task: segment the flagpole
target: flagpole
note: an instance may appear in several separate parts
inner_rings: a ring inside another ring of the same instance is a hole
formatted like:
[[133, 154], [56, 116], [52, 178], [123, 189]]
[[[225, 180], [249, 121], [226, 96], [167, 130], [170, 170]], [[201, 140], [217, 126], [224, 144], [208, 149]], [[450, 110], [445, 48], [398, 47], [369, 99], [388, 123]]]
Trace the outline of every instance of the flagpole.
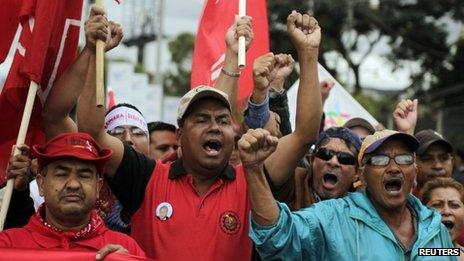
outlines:
[[[96, 105], [99, 107], [104, 106], [105, 102], [104, 79], [104, 54], [105, 42], [101, 40], [97, 40], [96, 47]], [[103, 8], [104, 8], [104, 5], [103, 0], [96, 0], [96, 6]]]
[[[38, 87], [38, 84], [33, 81], [31, 81], [24, 110], [22, 118], [14, 152], [14, 156], [20, 154], [19, 146], [25, 143], [25, 140], [35, 99]], [[8, 179], [0, 212], [0, 231], [3, 231], [3, 229], [12, 195], [14, 184], [14, 179]]]
[[[246, 43], [244, 35], [239, 37], [238, 48], [238, 64], [239, 68], [244, 68], [246, 63]], [[246, 15], [246, 0], [239, 0], [239, 17], [242, 17]]]

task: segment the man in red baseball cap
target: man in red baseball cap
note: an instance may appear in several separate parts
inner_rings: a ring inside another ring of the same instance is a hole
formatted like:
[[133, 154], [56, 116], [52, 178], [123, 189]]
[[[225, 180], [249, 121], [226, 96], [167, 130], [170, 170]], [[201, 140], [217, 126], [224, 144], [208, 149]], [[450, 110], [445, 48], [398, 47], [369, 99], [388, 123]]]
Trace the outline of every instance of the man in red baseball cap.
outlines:
[[[100, 217], [96, 214], [94, 207], [102, 184], [101, 173], [103, 173], [105, 164], [113, 153], [109, 149], [100, 149], [95, 140], [89, 135], [85, 133], [64, 133], [51, 140], [44, 146], [33, 145], [33, 154], [37, 158], [39, 172], [37, 179], [40, 195], [44, 197], [45, 202], [31, 218], [25, 227], [6, 230], [0, 234], [0, 247], [6, 247], [32, 249], [57, 249], [87, 251], [98, 251], [96, 259], [101, 259], [107, 254], [113, 252], [120, 252], [140, 256], [146, 256], [133, 239], [124, 234], [108, 230]], [[9, 178], [15, 178], [20, 181], [27, 175], [29, 163], [26, 154], [28, 150], [27, 146], [22, 146], [22, 154], [12, 158], [7, 171]], [[13, 202], [26, 202], [30, 200], [27, 182], [16, 182], [9, 215], [14, 215], [15, 207]]]

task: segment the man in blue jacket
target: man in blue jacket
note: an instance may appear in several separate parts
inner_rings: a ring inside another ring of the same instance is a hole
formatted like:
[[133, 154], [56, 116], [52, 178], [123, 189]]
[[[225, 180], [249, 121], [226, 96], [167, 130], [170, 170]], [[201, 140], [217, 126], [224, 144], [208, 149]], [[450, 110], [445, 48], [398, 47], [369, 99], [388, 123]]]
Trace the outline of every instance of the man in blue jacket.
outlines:
[[366, 191], [350, 194], [344, 198], [328, 200], [315, 204], [308, 208], [292, 213], [285, 204], [275, 202], [262, 170], [262, 161], [274, 145], [272, 139], [266, 131], [254, 131], [244, 135], [239, 142], [240, 155], [245, 169], [252, 212], [250, 235], [261, 257], [265, 260], [453, 260], [457, 257], [436, 257], [419, 256], [419, 248], [453, 248], [447, 229], [441, 223], [441, 218], [438, 213], [423, 206], [418, 199], [410, 194], [417, 171], [414, 152], [418, 146], [418, 141], [411, 135], [390, 130], [381, 131], [367, 137], [362, 144], [358, 157], [359, 164], [362, 169], [362, 177], [366, 185]]

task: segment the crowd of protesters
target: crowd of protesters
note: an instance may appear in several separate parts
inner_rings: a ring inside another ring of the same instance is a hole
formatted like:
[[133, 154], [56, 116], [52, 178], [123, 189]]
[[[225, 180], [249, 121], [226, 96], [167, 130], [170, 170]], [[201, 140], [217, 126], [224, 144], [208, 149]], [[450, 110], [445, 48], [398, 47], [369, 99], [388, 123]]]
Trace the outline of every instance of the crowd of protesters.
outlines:
[[[360, 118], [352, 118], [342, 126], [325, 129], [323, 107], [333, 85], [330, 79], [318, 79], [317, 67], [322, 28], [314, 17], [293, 11], [287, 18], [287, 34], [297, 52], [300, 70], [295, 129], [291, 129], [284, 82], [294, 69], [295, 61], [290, 55], [267, 53], [253, 62], [254, 86], [241, 122], [234, 118], [237, 109], [236, 92], [240, 71], [237, 65], [238, 37], [245, 36], [247, 48], [253, 39], [251, 17], [237, 18], [225, 37], [227, 49], [223, 69], [214, 87], [198, 86], [181, 97], [177, 115], [178, 127], [162, 122], [147, 123], [142, 113], [132, 104], [120, 104], [108, 110], [95, 106], [95, 47], [97, 39], [105, 41], [107, 51], [117, 46], [123, 37], [120, 24], [108, 21], [102, 8], [93, 7], [85, 27], [86, 45], [73, 64], [60, 78], [50, 93], [43, 109], [43, 123], [48, 141], [44, 146], [19, 146], [21, 154], [11, 157], [7, 171], [8, 178], [14, 178], [14, 188], [4, 231], [0, 233], [0, 247], [97, 251], [97, 259], [114, 251], [159, 260], [426, 260], [447, 260], [460, 257], [452, 256], [419, 256], [419, 248], [462, 248], [464, 215], [464, 150], [456, 148], [434, 130], [416, 130], [418, 100], [401, 100], [392, 113], [396, 129], [388, 130]], [[73, 120], [69, 114], [76, 105], [77, 119]]]

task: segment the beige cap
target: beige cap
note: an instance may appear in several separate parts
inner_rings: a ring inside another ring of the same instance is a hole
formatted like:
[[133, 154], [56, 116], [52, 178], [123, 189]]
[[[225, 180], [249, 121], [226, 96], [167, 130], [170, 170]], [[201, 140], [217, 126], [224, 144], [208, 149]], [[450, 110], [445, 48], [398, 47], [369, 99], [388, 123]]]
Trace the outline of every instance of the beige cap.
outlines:
[[209, 97], [221, 101], [231, 112], [231, 106], [227, 94], [215, 88], [204, 85], [196, 87], [188, 92], [180, 99], [180, 103], [178, 108], [177, 119], [179, 125], [183, 117], [186, 113], [190, 106], [192, 104], [196, 101], [202, 98]]
[[386, 129], [384, 130], [375, 132], [375, 133], [366, 137], [363, 142], [360, 150], [358, 154], [358, 162], [361, 167], [362, 165], [362, 160], [365, 155], [374, 151], [382, 145], [386, 141], [394, 138], [403, 141], [409, 149], [413, 152], [419, 147], [419, 143], [415, 137], [411, 135], [393, 130]]

